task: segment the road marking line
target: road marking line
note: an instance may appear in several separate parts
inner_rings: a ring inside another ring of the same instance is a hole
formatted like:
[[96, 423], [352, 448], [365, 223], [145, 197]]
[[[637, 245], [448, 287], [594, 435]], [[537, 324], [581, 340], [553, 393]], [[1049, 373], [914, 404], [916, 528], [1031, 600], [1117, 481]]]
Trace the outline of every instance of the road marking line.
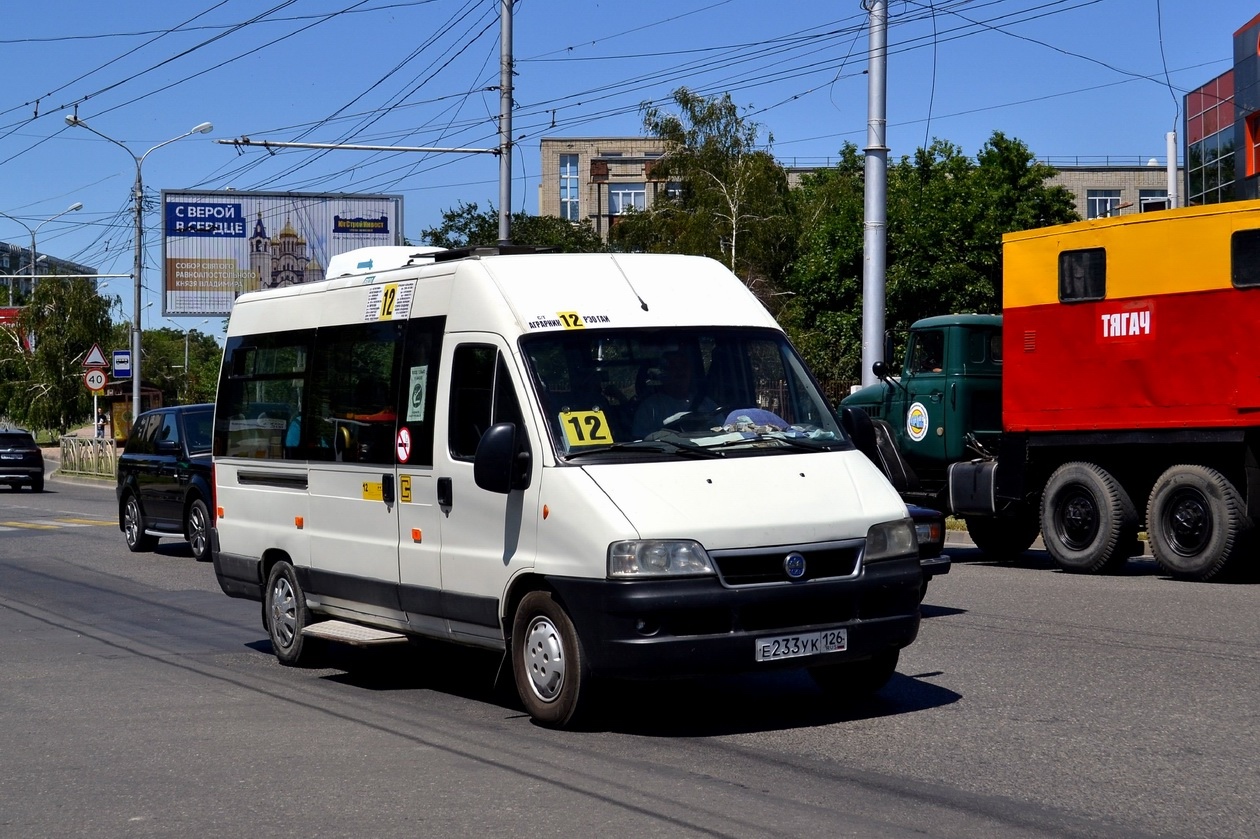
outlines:
[[106, 520], [72, 518], [62, 518], [60, 519], [50, 520], [61, 524], [77, 526], [114, 526], [117, 522]]
[[58, 525], [32, 523], [30, 522], [23, 522], [7, 521], [5, 522], [0, 522], [0, 525], [7, 526], [13, 528], [44, 530], [58, 529]]

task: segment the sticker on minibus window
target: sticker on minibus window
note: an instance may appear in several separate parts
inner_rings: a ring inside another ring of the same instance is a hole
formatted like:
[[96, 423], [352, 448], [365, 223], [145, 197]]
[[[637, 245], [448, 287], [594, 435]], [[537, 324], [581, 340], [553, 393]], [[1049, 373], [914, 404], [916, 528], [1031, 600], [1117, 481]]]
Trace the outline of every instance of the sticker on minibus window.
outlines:
[[371, 322], [389, 320], [403, 320], [408, 319], [415, 288], [415, 280], [405, 282], [374, 285], [368, 289], [368, 297], [364, 314], [364, 322]]
[[608, 445], [614, 442], [609, 425], [602, 410], [560, 412], [559, 417], [569, 448], [593, 445]]
[[425, 410], [427, 394], [427, 386], [428, 364], [413, 366], [410, 370], [409, 397], [406, 409], [406, 422], [422, 422], [425, 418]]

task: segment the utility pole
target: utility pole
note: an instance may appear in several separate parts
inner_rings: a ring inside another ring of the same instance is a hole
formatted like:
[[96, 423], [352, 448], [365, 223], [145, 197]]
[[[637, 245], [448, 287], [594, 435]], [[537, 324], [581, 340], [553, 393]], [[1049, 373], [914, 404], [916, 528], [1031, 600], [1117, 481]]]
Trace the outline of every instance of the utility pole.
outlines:
[[511, 241], [510, 225], [512, 196], [511, 189], [512, 157], [511, 153], [512, 141], [513, 63], [512, 0], [501, 0], [500, 89], [499, 150], [499, 246], [509, 245]]
[[868, 130], [865, 151], [863, 292], [862, 364], [861, 383], [867, 385], [877, 382], [871, 367], [876, 360], [882, 360], [885, 326], [886, 241], [887, 227], [887, 165], [888, 149], [885, 142], [886, 114], [887, 12], [886, 0], [863, 0], [863, 6], [869, 14], [868, 83]]

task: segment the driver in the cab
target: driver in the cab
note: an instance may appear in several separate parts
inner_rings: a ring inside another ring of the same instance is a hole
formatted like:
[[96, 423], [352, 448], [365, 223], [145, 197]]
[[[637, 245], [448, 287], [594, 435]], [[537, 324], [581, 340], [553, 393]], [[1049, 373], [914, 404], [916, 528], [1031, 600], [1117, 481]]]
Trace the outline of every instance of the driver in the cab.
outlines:
[[659, 390], [645, 398], [636, 411], [633, 426], [634, 436], [641, 438], [663, 427], [666, 421], [679, 414], [694, 411], [714, 410], [717, 406], [701, 392], [701, 382], [688, 355], [680, 351], [671, 351], [663, 355], [662, 383]]

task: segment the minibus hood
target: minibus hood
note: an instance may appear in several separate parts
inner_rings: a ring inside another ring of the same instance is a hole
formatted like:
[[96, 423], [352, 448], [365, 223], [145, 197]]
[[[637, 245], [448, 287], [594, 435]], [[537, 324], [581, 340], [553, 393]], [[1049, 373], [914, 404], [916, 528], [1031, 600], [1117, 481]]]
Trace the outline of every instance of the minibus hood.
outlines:
[[906, 507], [886, 479], [863, 454], [854, 450], [808, 454], [796, 453], [764, 456], [643, 463], [607, 463], [583, 467], [643, 538], [692, 538], [709, 549], [796, 544], [865, 537], [870, 524], [906, 517]]

